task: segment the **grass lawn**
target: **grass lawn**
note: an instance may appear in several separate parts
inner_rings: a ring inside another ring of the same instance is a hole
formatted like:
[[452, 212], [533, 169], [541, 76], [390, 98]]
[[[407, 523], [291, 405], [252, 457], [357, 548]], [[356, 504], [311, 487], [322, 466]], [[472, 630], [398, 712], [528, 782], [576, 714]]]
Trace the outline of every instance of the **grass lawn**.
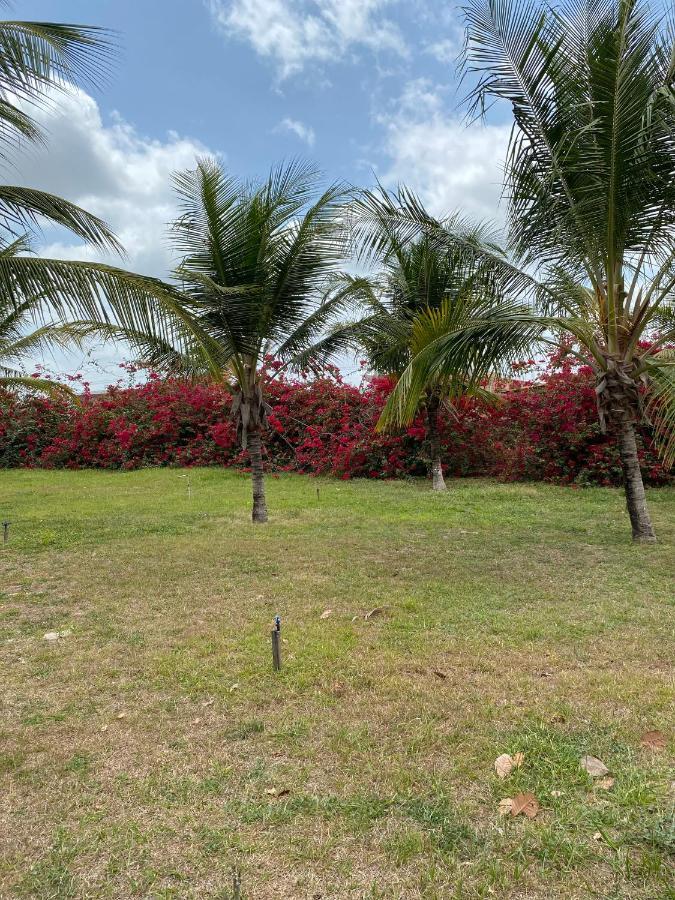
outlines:
[[[0, 515], [12, 520], [9, 545], [0, 550], [2, 658], [0, 898], [231, 897], [231, 867], [241, 868], [244, 898], [673, 898], [673, 691], [675, 564], [675, 490], [650, 492], [659, 545], [632, 546], [621, 492], [457, 480], [443, 496], [432, 495], [425, 483], [340, 482], [287, 476], [268, 481], [271, 523], [257, 528], [249, 523], [250, 482], [239, 473], [193, 469], [189, 481], [174, 469], [127, 473], [2, 471]], [[536, 818], [499, 816], [499, 800], [527, 791], [534, 792], [542, 808]], [[272, 673], [269, 631], [275, 612], [283, 616], [283, 671]], [[603, 759], [615, 781], [602, 787], [580, 768], [579, 757], [587, 753]], [[502, 782], [493, 771], [497, 755], [523, 751], [524, 764]], [[641, 735], [652, 728], [664, 731], [670, 744], [659, 753], [640, 747]], [[68, 632], [51, 642], [44, 634]]]

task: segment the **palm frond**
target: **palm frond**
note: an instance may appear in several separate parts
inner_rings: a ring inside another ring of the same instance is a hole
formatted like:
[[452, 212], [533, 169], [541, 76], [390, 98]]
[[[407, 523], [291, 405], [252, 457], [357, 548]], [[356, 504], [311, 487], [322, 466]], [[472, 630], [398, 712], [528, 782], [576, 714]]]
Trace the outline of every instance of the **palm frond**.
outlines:
[[122, 247], [108, 225], [101, 219], [78, 206], [53, 194], [25, 187], [4, 185], [0, 185], [0, 223], [15, 237], [26, 229], [40, 226], [43, 218], [51, 224], [66, 228], [74, 234], [99, 249], [122, 253]]
[[462, 311], [433, 311], [420, 317], [415, 326], [414, 345], [420, 348], [401, 375], [383, 410], [378, 426], [381, 429], [409, 424], [414, 418], [421, 399], [428, 385], [462, 374], [468, 384], [478, 384], [493, 373], [508, 370], [510, 364], [533, 352], [546, 338], [548, 324], [528, 308], [505, 302], [501, 304], [476, 304]]
[[675, 350], [664, 350], [654, 358], [648, 368], [650, 383], [650, 397], [648, 405], [648, 413], [653, 424], [655, 441], [666, 467], [671, 469], [675, 464]]
[[14, 21], [0, 21], [0, 144], [11, 145], [20, 137], [39, 141], [42, 132], [27, 111], [8, 98], [17, 98], [18, 103], [30, 106], [43, 106], [49, 103], [48, 88], [64, 88], [75, 83], [87, 87], [100, 85], [110, 71], [112, 51], [114, 47], [111, 33], [99, 27], [57, 23]]
[[76, 400], [76, 395], [72, 389], [66, 385], [47, 379], [20, 375], [0, 375], [0, 388], [11, 392], [21, 390], [31, 393], [43, 393], [55, 398], [67, 398], [72, 400]]

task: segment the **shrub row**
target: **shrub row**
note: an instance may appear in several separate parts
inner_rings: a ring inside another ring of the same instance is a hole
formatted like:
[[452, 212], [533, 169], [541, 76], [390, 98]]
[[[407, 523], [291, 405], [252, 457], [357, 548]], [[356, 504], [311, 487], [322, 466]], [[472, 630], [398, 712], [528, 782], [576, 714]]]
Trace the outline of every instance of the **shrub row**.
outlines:
[[[247, 465], [246, 455], [240, 451], [228, 416], [230, 399], [224, 387], [206, 383], [191, 383], [152, 375], [143, 385], [112, 385], [102, 395], [85, 392], [79, 405], [57, 399], [0, 397], [0, 467], [135, 469], [142, 466]], [[513, 380], [502, 386], [501, 401], [495, 405], [466, 399], [443, 418], [443, 451], [445, 471], [451, 476], [488, 475], [511, 480], [543, 480], [566, 483], [611, 485], [620, 483], [621, 471], [613, 440], [601, 434], [597, 422], [591, 370], [555, 364], [535, 380]], [[267, 396], [273, 409], [266, 446], [268, 468], [340, 476], [385, 478], [426, 474], [428, 458], [421, 419], [397, 434], [378, 434], [374, 428], [393, 383], [387, 378], [370, 378], [359, 387], [345, 383], [335, 369], [310, 380], [283, 378], [271, 362], [267, 374]], [[647, 483], [660, 484], [669, 480], [645, 431], [641, 435], [641, 460]]]

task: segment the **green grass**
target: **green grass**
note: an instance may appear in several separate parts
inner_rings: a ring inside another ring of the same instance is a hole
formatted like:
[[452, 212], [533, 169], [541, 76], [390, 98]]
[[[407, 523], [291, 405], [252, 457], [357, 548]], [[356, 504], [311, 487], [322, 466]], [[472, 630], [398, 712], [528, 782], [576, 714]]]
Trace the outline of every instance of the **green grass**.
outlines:
[[[240, 868], [245, 898], [540, 898], [673, 899], [675, 836], [672, 771], [675, 548], [675, 490], [652, 491], [649, 498], [660, 540], [656, 546], [632, 546], [621, 492], [462, 480], [438, 497], [422, 482], [339, 482], [290, 476], [269, 479], [270, 524], [251, 526], [247, 477], [213, 469], [186, 473], [166, 469], [130, 473], [0, 472], [0, 517], [11, 522], [9, 544], [0, 550], [0, 625], [3, 708], [0, 740], [0, 898], [229, 898], [233, 867]], [[499, 800], [527, 790], [536, 794], [542, 809], [534, 820], [499, 817]], [[609, 791], [597, 785], [578, 765], [586, 752], [602, 758], [616, 781]], [[283, 671], [272, 672], [269, 629], [276, 612], [283, 616]], [[521, 750], [525, 764], [502, 783], [493, 771], [495, 757]], [[669, 748], [657, 754], [640, 747], [640, 737], [651, 728], [667, 733]], [[43, 639], [48, 631], [70, 632], [55, 642]]]

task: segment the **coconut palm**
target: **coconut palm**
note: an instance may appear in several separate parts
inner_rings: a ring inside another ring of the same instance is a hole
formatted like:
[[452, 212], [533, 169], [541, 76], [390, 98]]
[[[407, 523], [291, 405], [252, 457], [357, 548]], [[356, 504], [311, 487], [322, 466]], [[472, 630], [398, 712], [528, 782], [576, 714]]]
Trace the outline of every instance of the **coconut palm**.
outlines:
[[347, 343], [346, 332], [329, 328], [345, 304], [345, 297], [326, 297], [326, 285], [343, 259], [345, 243], [339, 212], [346, 191], [340, 185], [331, 185], [318, 196], [319, 175], [314, 169], [298, 161], [275, 168], [263, 183], [242, 183], [227, 175], [216, 160], [204, 157], [195, 168], [173, 176], [181, 213], [169, 231], [180, 262], [174, 273], [179, 290], [177, 311], [173, 293], [147, 307], [153, 318], [140, 328], [82, 322], [82, 332], [128, 340], [142, 361], [164, 372], [206, 376], [223, 382], [233, 393], [231, 412], [242, 448], [248, 452], [251, 466], [253, 494], [252, 520], [257, 523], [268, 521], [263, 467], [264, 433], [270, 408], [264, 397], [264, 362], [269, 356], [287, 366], [303, 367], [322, 363]]
[[[460, 248], [449, 248], [429, 229], [416, 240], [406, 240], [397, 224], [386, 214], [387, 206], [401, 204], [402, 193], [392, 194], [381, 188], [378, 193], [363, 193], [353, 206], [358, 256], [366, 255], [379, 266], [378, 275], [371, 277], [343, 275], [338, 290], [348, 291], [365, 307], [367, 314], [353, 326], [355, 342], [366, 355], [371, 369], [398, 378], [414, 357], [450, 327], [449, 323], [472, 316], [478, 305], [482, 310], [490, 287], [483, 268], [476, 264], [475, 254], [469, 255]], [[417, 408], [423, 410], [429, 447], [433, 490], [442, 491], [446, 489], [442, 468], [439, 415], [443, 407], [451, 408], [451, 402], [469, 393], [489, 396], [487, 392], [461, 372], [432, 373], [423, 389]], [[437, 228], [463, 229], [467, 242], [485, 243], [488, 237], [487, 226], [468, 225], [455, 215], [437, 223]], [[360, 223], [366, 224], [365, 254], [359, 253], [358, 240], [363, 234]], [[380, 425], [386, 428], [386, 416]]]
[[[634, 541], [656, 540], [646, 503], [638, 456], [636, 425], [645, 418], [645, 399], [667, 462], [675, 458], [675, 360], [668, 348], [675, 339], [675, 33], [670, 22], [637, 0], [565, 0], [552, 8], [537, 0], [470, 0], [465, 9], [467, 37], [464, 67], [477, 80], [469, 99], [480, 112], [496, 100], [509, 103], [515, 120], [504, 172], [509, 252], [481, 254], [502, 282], [504, 290], [529, 301], [530, 310], [509, 312], [508, 304], [483, 323], [475, 321], [438, 339], [411, 364], [401, 381], [388, 413], [396, 420], [406, 419], [429, 373], [460, 367], [479, 352], [485, 370], [499, 361], [501, 338], [521, 333], [535, 342], [561, 338], [575, 343], [577, 353], [594, 367], [600, 422], [616, 435]], [[431, 226], [413, 197], [407, 197], [404, 211], [391, 209], [389, 213], [403, 219], [411, 234]], [[445, 228], [447, 247], [464, 246], [462, 235]]]

